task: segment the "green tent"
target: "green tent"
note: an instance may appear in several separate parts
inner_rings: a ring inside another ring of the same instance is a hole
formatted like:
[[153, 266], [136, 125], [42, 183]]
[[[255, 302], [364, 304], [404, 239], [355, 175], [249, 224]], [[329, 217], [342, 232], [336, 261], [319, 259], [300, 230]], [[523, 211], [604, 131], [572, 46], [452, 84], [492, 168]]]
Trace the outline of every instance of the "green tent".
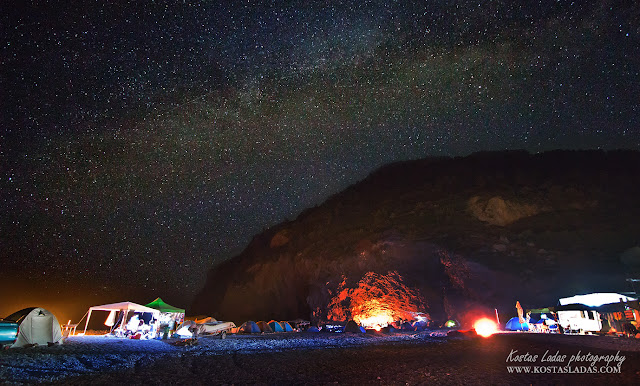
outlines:
[[158, 297], [153, 301], [150, 303], [146, 304], [146, 307], [156, 309], [163, 313], [185, 313], [185, 309], [183, 309], [177, 308], [168, 304]]
[[454, 328], [459, 327], [459, 323], [458, 323], [454, 320], [448, 320], [444, 325], [445, 328]]

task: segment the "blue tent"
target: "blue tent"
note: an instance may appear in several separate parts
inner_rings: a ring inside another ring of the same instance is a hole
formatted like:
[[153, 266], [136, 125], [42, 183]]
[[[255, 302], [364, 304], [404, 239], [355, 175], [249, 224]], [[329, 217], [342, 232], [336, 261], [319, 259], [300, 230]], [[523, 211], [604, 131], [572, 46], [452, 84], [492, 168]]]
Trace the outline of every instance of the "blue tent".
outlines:
[[546, 314], [541, 314], [539, 315], [532, 315], [530, 320], [529, 323], [532, 324], [543, 324], [543, 323], [550, 326], [556, 324], [556, 321], [551, 317], [550, 317]]
[[271, 328], [273, 332], [284, 332], [284, 329], [280, 323], [274, 320], [271, 320], [268, 324]]
[[507, 330], [514, 331], [529, 331], [529, 324], [526, 322], [521, 324], [518, 317], [513, 317], [506, 323], [505, 327]]
[[310, 332], [319, 332], [319, 329], [317, 327], [313, 326], [310, 327], [305, 331]]
[[282, 321], [281, 324], [285, 332], [292, 332], [294, 331], [290, 323], [286, 321]]
[[400, 329], [406, 331], [416, 331], [416, 329], [410, 322], [406, 321], [400, 325]]
[[423, 331], [427, 329], [427, 324], [429, 324], [425, 321], [415, 321], [412, 325], [416, 332], [417, 331]]
[[241, 333], [260, 333], [262, 332], [258, 325], [253, 321], [247, 321], [241, 325], [238, 332]]

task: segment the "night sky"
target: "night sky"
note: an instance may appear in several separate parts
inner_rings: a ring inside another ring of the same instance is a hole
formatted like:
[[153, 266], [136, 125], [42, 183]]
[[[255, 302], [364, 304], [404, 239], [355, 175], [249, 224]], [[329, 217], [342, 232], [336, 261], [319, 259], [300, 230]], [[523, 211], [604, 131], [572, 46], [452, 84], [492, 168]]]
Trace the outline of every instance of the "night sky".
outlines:
[[617, 148], [640, 149], [640, 7], [636, 1], [357, 1], [326, 1], [160, 2], [148, 1], [82, 2], [3, 1], [0, 7], [0, 266], [0, 317], [28, 305], [48, 306], [62, 319], [78, 319], [90, 305], [127, 300], [146, 303], [157, 297], [184, 308], [203, 284], [209, 268], [241, 251], [255, 234], [325, 200], [388, 162], [438, 155], [456, 156], [484, 150], [525, 149], [532, 152], [554, 149]]

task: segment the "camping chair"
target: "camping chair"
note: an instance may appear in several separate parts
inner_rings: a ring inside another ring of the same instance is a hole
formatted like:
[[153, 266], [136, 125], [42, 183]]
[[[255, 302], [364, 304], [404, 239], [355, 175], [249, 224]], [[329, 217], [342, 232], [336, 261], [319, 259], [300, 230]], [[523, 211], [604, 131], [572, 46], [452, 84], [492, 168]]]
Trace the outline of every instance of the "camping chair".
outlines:
[[70, 336], [74, 336], [75, 335], [78, 324], [71, 324], [69, 320], [69, 323], [62, 325], [62, 330], [63, 338], [66, 338]]

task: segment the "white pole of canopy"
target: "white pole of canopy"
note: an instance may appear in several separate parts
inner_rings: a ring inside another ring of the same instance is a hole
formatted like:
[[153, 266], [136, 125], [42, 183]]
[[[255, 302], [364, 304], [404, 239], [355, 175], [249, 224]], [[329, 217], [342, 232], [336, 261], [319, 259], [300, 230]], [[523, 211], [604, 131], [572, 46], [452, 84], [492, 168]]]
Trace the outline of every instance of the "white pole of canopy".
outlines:
[[123, 333], [126, 331], [125, 327], [127, 323], [127, 318], [129, 310], [127, 309], [126, 308], [124, 315], [124, 316], [120, 325], [120, 328]]
[[84, 330], [83, 335], [86, 335], [86, 332], [89, 320], [91, 316], [92, 310], [92, 308], [90, 308], [88, 312], [87, 319], [86, 321]]

